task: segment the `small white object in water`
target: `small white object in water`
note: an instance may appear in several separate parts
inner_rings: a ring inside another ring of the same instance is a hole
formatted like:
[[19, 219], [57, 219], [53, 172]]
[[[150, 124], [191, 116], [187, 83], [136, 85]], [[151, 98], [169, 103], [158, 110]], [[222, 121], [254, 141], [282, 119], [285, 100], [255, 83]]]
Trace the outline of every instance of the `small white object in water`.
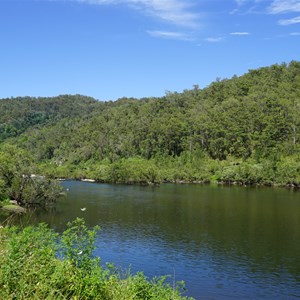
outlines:
[[83, 251], [80, 251], [76, 254], [81, 255]]
[[81, 211], [85, 211], [87, 209], [85, 208], [81, 208]]

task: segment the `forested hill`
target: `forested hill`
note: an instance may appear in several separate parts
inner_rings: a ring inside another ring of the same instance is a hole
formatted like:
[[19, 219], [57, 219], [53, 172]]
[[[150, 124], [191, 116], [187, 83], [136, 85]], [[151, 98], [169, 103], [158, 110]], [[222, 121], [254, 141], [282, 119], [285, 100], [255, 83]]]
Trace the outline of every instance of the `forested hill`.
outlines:
[[[245, 75], [217, 81], [202, 90], [197, 85], [191, 90], [186, 90], [182, 93], [169, 92], [162, 98], [122, 99], [115, 102], [100, 102], [80, 96], [64, 96], [47, 99], [12, 99], [0, 100], [1, 118], [0, 130], [2, 139], [14, 136], [27, 129], [21, 136], [5, 140], [24, 148], [34, 155], [36, 160], [45, 164], [50, 163], [68, 174], [76, 171], [78, 176], [92, 176], [102, 181], [123, 181], [126, 176], [114, 171], [115, 178], [111, 179], [111, 165], [122, 164], [119, 168], [128, 170], [129, 166], [151, 165], [151, 169], [160, 179], [209, 180], [213, 178], [226, 181], [265, 182], [278, 181], [279, 165], [293, 166], [291, 171], [280, 183], [298, 182], [300, 169], [299, 161], [300, 123], [300, 62], [294, 61], [288, 64], [274, 65], [250, 71]], [[238, 172], [242, 173], [241, 178], [235, 178]], [[268, 169], [272, 174], [262, 174]], [[127, 176], [135, 177], [129, 172]]]
[[38, 97], [40, 98], [26, 97], [8, 98], [0, 100], [0, 141], [10, 137], [16, 136], [23, 132], [30, 127], [37, 125], [42, 125], [48, 123], [54, 122], [62, 118], [69, 117], [83, 116], [87, 113], [91, 112], [96, 103], [96, 100], [90, 97], [78, 95], [63, 95], [56, 97], [48, 98]]

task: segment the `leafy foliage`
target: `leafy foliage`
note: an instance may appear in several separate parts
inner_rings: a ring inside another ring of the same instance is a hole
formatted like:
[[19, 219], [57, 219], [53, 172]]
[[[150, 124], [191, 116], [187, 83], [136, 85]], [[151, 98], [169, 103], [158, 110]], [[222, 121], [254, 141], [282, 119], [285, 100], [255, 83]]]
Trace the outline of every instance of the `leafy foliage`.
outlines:
[[[288, 64], [274, 65], [250, 71], [242, 76], [229, 79], [218, 80], [202, 90], [198, 87], [178, 93], [167, 92], [164, 97], [139, 99], [123, 98], [115, 102], [102, 102], [80, 96], [61, 96], [56, 98], [40, 99], [25, 98], [19, 99], [5, 99], [0, 101], [0, 109], [4, 112], [0, 124], [7, 128], [8, 135], [2, 134], [2, 139], [32, 153], [34, 159], [42, 168], [43, 172], [53, 176], [80, 178], [88, 176], [106, 182], [150, 183], [165, 180], [209, 181], [213, 177], [228, 181], [268, 183], [272, 180], [279, 184], [298, 183], [299, 173], [294, 173], [292, 178], [285, 169], [286, 177], [278, 177], [277, 170], [288, 167], [283, 161], [287, 160], [298, 166], [300, 145], [300, 62], [293, 61]], [[52, 115], [48, 121], [27, 122], [20, 132], [14, 123], [23, 122], [28, 116], [28, 107], [31, 107], [31, 113]], [[261, 169], [261, 165], [273, 165], [274, 156], [278, 155], [277, 162], [278, 168], [268, 168], [270, 175]], [[217, 162], [224, 161], [229, 164], [233, 161], [241, 167], [231, 167], [226, 170]], [[13, 122], [9, 117], [12, 112], [15, 117]], [[246, 177], [235, 176], [236, 171], [242, 176]], [[259, 178], [252, 178], [257, 173]]]
[[28, 152], [20, 150], [13, 146], [9, 145], [5, 145], [0, 152], [0, 198], [5, 198], [7, 197], [16, 201], [21, 205], [25, 206], [28, 205], [35, 205], [44, 206], [53, 203], [61, 196], [62, 189], [57, 181], [48, 179], [43, 176], [38, 176], [34, 174], [36, 167], [34, 167], [32, 159]]
[[[88, 229], [82, 219], [78, 219], [68, 224], [68, 229], [60, 236], [48, 228], [44, 223], [34, 227], [30, 226], [23, 229], [15, 228], [0, 228], [0, 299], [80, 299], [125, 300], [137, 299], [171, 300], [188, 299], [179, 295], [182, 288], [181, 283], [173, 287], [165, 283], [165, 277], [149, 280], [141, 273], [134, 275], [129, 274], [124, 278], [112, 267], [104, 268], [99, 265], [100, 259], [92, 257], [92, 252], [94, 248], [95, 234], [98, 228]], [[57, 255], [59, 250], [63, 252], [63, 256], [58, 260]]]
[[0, 118], [0, 141], [7, 139], [7, 138], [17, 136], [23, 132], [28, 128], [38, 125], [41, 125], [55, 122], [65, 117], [75, 117], [92, 111], [96, 101], [92, 98], [79, 95], [72, 96], [70, 95], [63, 95], [58, 97], [48, 98], [38, 97], [40, 98], [26, 97], [8, 98], [0, 100], [0, 109], [1, 113]]
[[79, 268], [87, 270], [93, 269], [95, 264], [99, 264], [98, 260], [93, 261], [91, 258], [93, 250], [95, 249], [94, 244], [96, 234], [100, 227], [96, 227], [92, 230], [89, 230], [85, 225], [84, 219], [77, 218], [75, 221], [68, 223], [68, 229], [62, 234], [61, 243], [61, 252], [62, 256], [70, 261], [74, 265]]

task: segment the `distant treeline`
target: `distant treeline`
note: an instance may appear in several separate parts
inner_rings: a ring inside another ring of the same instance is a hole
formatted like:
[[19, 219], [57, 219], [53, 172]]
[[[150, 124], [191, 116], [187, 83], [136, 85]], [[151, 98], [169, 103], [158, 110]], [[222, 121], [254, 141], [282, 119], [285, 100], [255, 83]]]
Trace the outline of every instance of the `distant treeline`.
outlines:
[[0, 100], [0, 140], [2, 144], [11, 143], [26, 151], [40, 167], [40, 172], [56, 177], [91, 177], [100, 181], [117, 182], [138, 182], [145, 183], [166, 181], [213, 181], [234, 182], [246, 184], [263, 184], [298, 185], [300, 181], [300, 62], [293, 61], [288, 64], [274, 65], [250, 71], [245, 75], [216, 81], [202, 89], [195, 85], [193, 89], [181, 93], [167, 92], [165, 96], [160, 98], [122, 98], [117, 101], [101, 102], [89, 97], [67, 95], [50, 98], [16, 98]]

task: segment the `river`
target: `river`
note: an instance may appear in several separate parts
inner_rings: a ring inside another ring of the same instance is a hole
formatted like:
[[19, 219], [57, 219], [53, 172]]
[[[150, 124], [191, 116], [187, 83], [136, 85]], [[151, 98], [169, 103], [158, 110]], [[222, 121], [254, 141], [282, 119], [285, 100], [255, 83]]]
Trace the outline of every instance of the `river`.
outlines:
[[149, 277], [170, 274], [170, 282], [184, 280], [186, 284], [186, 295], [199, 299], [300, 299], [300, 192], [273, 188], [255, 188], [184, 184], [163, 184], [158, 187], [143, 187], [139, 186], [99, 184], [74, 181], [66, 181], [61, 183], [67, 192], [67, 197], [60, 200], [52, 211], [38, 213], [26, 222], [35, 222], [44, 221], [57, 231], [65, 230], [66, 222], [82, 216], [89, 226], [100, 225], [101, 229], [97, 238], [97, 247], [96, 254], [101, 257], [102, 262], [112, 262], [124, 272], [130, 267], [131, 272], [142, 271]]

